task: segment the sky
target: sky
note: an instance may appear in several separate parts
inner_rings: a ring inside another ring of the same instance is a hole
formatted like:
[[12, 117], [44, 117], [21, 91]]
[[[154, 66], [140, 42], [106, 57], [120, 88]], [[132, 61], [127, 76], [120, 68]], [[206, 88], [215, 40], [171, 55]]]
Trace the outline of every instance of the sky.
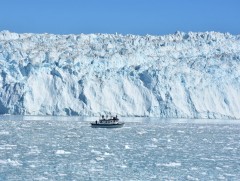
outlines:
[[105, 33], [133, 34], [144, 35], [148, 34], [157, 35], [171, 34], [177, 31], [190, 32], [188, 31], [198, 32], [211, 31], [224, 32], [228, 32], [232, 34], [240, 34], [240, 0], [0, 0], [0, 31], [5, 30], [18, 33], [52, 33], [56, 34]]

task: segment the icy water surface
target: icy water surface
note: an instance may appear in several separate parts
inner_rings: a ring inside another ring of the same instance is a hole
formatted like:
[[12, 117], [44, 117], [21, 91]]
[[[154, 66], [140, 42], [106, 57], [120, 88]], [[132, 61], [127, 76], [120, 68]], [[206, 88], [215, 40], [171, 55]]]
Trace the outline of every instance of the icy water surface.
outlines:
[[124, 127], [119, 129], [91, 128], [88, 122], [95, 119], [92, 118], [66, 117], [31, 117], [9, 116], [0, 116], [0, 180], [122, 180], [126, 181], [137, 180], [240, 180], [240, 121], [220, 120], [167, 120], [143, 118], [125, 118], [126, 123]]

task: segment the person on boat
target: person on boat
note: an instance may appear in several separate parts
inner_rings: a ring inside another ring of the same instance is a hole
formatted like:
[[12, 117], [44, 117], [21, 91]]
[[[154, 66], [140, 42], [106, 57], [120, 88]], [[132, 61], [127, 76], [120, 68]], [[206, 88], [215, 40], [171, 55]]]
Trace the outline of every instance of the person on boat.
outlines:
[[113, 117], [114, 122], [118, 120], [117, 115], [115, 116], [117, 117]]

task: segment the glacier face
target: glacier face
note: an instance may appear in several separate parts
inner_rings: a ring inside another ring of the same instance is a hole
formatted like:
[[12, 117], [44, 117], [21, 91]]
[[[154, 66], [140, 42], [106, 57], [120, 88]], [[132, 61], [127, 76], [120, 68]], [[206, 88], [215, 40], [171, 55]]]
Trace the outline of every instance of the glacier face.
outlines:
[[18, 34], [3, 30], [0, 34], [0, 114], [50, 115], [81, 115], [96, 116], [109, 113], [118, 114], [122, 116], [140, 116], [182, 118], [231, 118], [240, 119], [240, 36], [215, 32], [190, 33], [177, 32], [171, 35], [159, 36], [146, 36], [110, 34], [55, 35], [51, 34]]

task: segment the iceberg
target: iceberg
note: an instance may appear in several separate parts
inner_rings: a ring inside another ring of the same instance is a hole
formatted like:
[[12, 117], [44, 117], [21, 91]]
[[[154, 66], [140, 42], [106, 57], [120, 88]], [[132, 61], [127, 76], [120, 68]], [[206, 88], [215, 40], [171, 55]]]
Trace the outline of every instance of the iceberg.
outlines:
[[240, 35], [232, 35], [228, 33], [210, 32], [177, 32], [173, 34], [161, 36], [147, 36], [112, 34], [82, 34], [76, 35], [34, 34], [30, 33], [20, 34], [7, 31], [0, 31], [0, 114], [41, 115], [74, 115], [95, 116], [112, 113], [124, 116], [140, 116], [170, 118], [207, 118], [240, 119]]

